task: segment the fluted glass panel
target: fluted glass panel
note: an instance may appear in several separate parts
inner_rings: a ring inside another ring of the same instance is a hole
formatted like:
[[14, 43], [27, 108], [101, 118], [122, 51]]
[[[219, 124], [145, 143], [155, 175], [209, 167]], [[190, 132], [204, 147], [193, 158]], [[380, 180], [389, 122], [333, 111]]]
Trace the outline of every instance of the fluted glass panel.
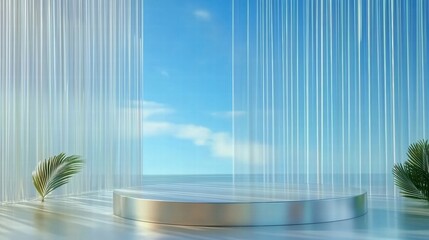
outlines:
[[9, 202], [37, 197], [32, 184], [31, 174], [38, 161], [61, 152], [80, 155], [85, 159], [84, 169], [71, 182], [55, 193], [60, 194], [80, 193], [121, 186], [131, 185], [142, 172], [141, 143], [139, 136], [141, 132], [141, 103], [143, 98], [142, 59], [143, 24], [142, 13], [142, 0], [68, 0], [64, 1], [48, 0], [1, 0], [0, 5], [0, 168], [0, 202]]
[[[143, 174], [232, 174], [232, 181], [245, 179], [265, 183], [266, 187], [274, 183], [295, 184], [313, 183], [364, 187], [372, 194], [395, 195], [391, 171], [393, 164], [405, 161], [408, 144], [429, 136], [428, 26], [429, 2], [424, 0], [353, 0], [349, 1], [333, 0], [224, 0], [145, 0], [143, 20], [143, 0], [22, 0], [0, 0], [0, 202], [9, 202], [37, 197], [32, 185], [31, 174], [38, 161], [61, 152], [81, 155], [86, 161], [84, 170], [55, 194], [71, 194], [139, 184]], [[147, 80], [143, 97], [143, 77]], [[143, 23], [146, 34], [143, 39]]]
[[[376, 1], [357, 0], [351, 1], [330, 0], [316, 1], [289, 0], [247, 1], [235, 0], [233, 4], [234, 48], [233, 103], [234, 111], [244, 111], [248, 113], [247, 117], [234, 119], [235, 150], [234, 173], [261, 174], [263, 182], [267, 184], [276, 182], [295, 183], [313, 183], [365, 187], [372, 194], [395, 195], [391, 171], [393, 164], [405, 161], [408, 144], [429, 136], [429, 80], [428, 76], [429, 62], [428, 34], [429, 22], [429, 2], [424, 0], [408, 1], [404, 0]], [[245, 140], [253, 144], [241, 144]]]

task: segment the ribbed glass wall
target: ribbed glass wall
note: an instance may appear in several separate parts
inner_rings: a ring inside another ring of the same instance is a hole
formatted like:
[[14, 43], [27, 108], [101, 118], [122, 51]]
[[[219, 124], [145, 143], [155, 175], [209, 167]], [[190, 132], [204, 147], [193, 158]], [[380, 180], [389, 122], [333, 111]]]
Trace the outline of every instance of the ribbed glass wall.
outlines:
[[23, 1], [1, 0], [0, 8], [0, 203], [35, 198], [31, 175], [38, 161], [61, 152], [80, 155], [86, 160], [84, 170], [56, 194], [72, 194], [141, 184], [150, 175], [223, 175], [232, 181], [245, 180], [264, 183], [268, 187], [273, 184], [303, 184], [310, 183], [361, 187], [376, 195], [395, 195], [391, 171], [393, 163], [405, 161], [408, 144], [429, 136], [428, 58], [429, 2], [424, 0], [345, 1], [337, 0], [308, 1], [304, 0], [107, 0], [69, 0], [65, 1], [43, 0]]
[[111, 0], [107, 1], [85, 0], [56, 1], [44, 0], [26, 1], [2, 0], [0, 4], [0, 180], [0, 202], [8, 202], [36, 197], [31, 176], [37, 162], [61, 152], [80, 155], [85, 159], [85, 168], [68, 184], [55, 192], [59, 194], [69, 194], [86, 192], [121, 186], [131, 185], [142, 172], [142, 150], [139, 136], [141, 132], [143, 82], [142, 75], [142, 50], [143, 36], [142, 1], [134, 0]]
[[395, 195], [391, 171], [394, 163], [404, 161], [409, 144], [429, 136], [429, 81], [428, 77], [429, 61], [428, 35], [429, 25], [429, 1], [360, 1], [237, 1], [233, 2], [234, 52], [234, 74], [232, 79], [234, 88], [234, 111], [246, 112], [246, 117], [236, 117], [233, 124], [235, 139], [235, 173], [260, 174], [262, 181], [268, 184], [278, 182], [301, 184], [312, 183], [364, 187], [370, 194]]

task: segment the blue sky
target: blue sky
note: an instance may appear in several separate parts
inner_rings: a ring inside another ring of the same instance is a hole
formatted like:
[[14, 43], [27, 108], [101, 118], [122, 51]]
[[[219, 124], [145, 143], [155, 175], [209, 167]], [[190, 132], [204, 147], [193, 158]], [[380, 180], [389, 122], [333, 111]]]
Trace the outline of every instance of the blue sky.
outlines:
[[227, 116], [231, 109], [231, 9], [229, 1], [215, 1], [187, 0], [183, 1], [161, 0], [145, 1], [144, 10], [144, 99], [146, 108], [154, 113], [146, 118], [144, 145], [144, 173], [231, 173], [231, 162], [227, 153], [222, 156], [222, 150], [216, 150], [213, 142], [216, 135], [221, 139], [223, 134], [229, 142], [231, 129], [231, 117]]
[[[428, 136], [428, 114], [429, 98], [423, 94], [429, 90], [427, 81], [428, 57], [427, 37], [428, 33], [428, 1], [235, 1], [234, 12], [229, 0], [145, 0], [144, 5], [144, 94], [143, 105], [145, 110], [144, 173], [232, 173], [232, 156], [245, 168], [253, 164], [249, 158], [259, 163], [251, 171], [298, 173], [351, 172], [362, 174], [374, 172], [389, 174], [393, 163], [405, 160], [408, 144]], [[232, 53], [234, 53], [235, 112], [232, 114]], [[232, 149], [232, 115], [235, 115], [235, 155]], [[232, 11], [234, 13], [234, 50], [232, 44]]]

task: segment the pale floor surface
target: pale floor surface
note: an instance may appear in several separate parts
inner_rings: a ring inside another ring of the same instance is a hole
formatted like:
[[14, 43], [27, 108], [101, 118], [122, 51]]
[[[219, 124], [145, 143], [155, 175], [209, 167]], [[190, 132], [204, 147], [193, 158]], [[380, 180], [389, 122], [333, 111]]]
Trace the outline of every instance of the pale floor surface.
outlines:
[[336, 222], [302, 225], [262, 227], [243, 227], [223, 228], [193, 227], [152, 224], [123, 219], [112, 215], [112, 192], [103, 192], [95, 194], [89, 194], [76, 197], [54, 198], [48, 199], [43, 204], [37, 201], [32, 201], [0, 206], [0, 239], [98, 239], [102, 240], [115, 239], [220, 239], [355, 239], [429, 239], [429, 204], [398, 198], [394, 199], [382, 198], [369, 198], [367, 214], [358, 218]]

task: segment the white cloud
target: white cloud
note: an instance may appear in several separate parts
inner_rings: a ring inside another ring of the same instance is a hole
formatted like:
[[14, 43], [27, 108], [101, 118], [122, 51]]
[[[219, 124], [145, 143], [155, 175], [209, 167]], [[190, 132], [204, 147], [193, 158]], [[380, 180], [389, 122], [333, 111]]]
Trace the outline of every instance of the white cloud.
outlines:
[[172, 123], [164, 121], [159, 120], [159, 117], [165, 116], [174, 112], [172, 109], [163, 104], [155, 102], [142, 100], [144, 101], [132, 101], [130, 106], [126, 106], [118, 109], [118, 112], [116, 113], [127, 118], [131, 123], [120, 131], [125, 137], [129, 136], [136, 137], [140, 137], [141, 133], [149, 136], [165, 134], [171, 134], [172, 129], [174, 128]]
[[163, 77], [168, 78], [169, 78], [170, 75], [168, 71], [164, 70], [161, 70], [160, 73]]
[[[231, 134], [226, 132], [215, 132], [205, 126], [190, 124], [179, 124], [163, 120], [156, 120], [156, 116], [163, 116], [175, 111], [164, 104], [151, 101], [137, 101], [132, 103], [132, 108], [125, 109], [128, 114], [133, 114], [131, 117], [135, 118], [140, 113], [143, 117], [143, 132], [142, 130], [143, 137], [160, 136], [168, 136], [191, 141], [194, 145], [208, 147], [211, 151], [213, 156], [217, 157], [242, 161], [262, 162], [263, 158], [263, 149], [268, 149], [266, 145], [254, 142], [234, 140]], [[225, 112], [219, 115], [226, 116], [241, 115], [245, 112]], [[136, 131], [132, 131], [130, 134], [135, 136]], [[135, 126], [138, 125], [136, 121]]]
[[213, 134], [211, 130], [207, 128], [202, 126], [192, 125], [176, 125], [176, 127], [175, 136], [182, 139], [187, 139], [193, 141], [195, 145], [207, 145]]
[[214, 133], [213, 136], [213, 141], [211, 146], [213, 155], [224, 158], [234, 159], [241, 161], [246, 161], [255, 160], [252, 162], [261, 162], [263, 159], [263, 150], [268, 147], [259, 143], [255, 143], [247, 141], [234, 141], [231, 135], [227, 133]]
[[233, 140], [229, 133], [216, 133], [214, 134], [213, 135], [213, 143], [211, 146], [211, 148], [213, 155], [224, 158], [233, 158], [234, 154]]
[[202, 9], [198, 9], [193, 12], [195, 13], [193, 13], [196, 18], [200, 20], [209, 21], [211, 18], [211, 13], [206, 10]]
[[172, 113], [173, 111], [172, 109], [168, 107], [163, 104], [151, 101], [134, 101], [130, 110], [135, 111], [142, 111], [142, 115], [144, 119], [147, 119], [154, 116], [164, 115]]
[[171, 134], [171, 132], [173, 132], [175, 127], [174, 125], [168, 122], [152, 121], [144, 121], [143, 124], [143, 134], [146, 136], [162, 135], [167, 134]]
[[234, 117], [235, 118], [240, 117], [245, 115], [247, 113], [244, 111], [226, 111], [224, 112], [212, 112], [211, 115], [215, 117], [221, 118], [225, 118], [229, 119]]

